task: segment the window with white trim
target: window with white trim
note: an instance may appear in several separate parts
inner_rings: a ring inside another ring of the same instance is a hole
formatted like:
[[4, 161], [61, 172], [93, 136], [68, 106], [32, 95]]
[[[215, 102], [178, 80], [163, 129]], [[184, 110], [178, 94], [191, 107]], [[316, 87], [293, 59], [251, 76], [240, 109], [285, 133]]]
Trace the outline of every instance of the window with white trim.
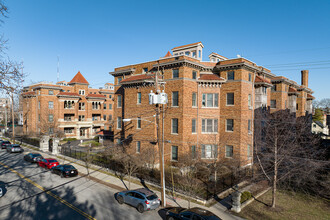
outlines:
[[171, 159], [172, 160], [177, 161], [178, 159], [178, 146], [172, 146]]
[[171, 133], [174, 134], [178, 134], [178, 119], [176, 118], [172, 118], [171, 123], [172, 121], [172, 125], [171, 128], [172, 126]]
[[81, 102], [83, 103], [80, 103], [78, 104], [79, 108], [79, 110], [85, 110], [85, 103]]
[[202, 119], [202, 133], [218, 133], [218, 119]]
[[121, 129], [122, 127], [122, 118], [121, 117], [117, 117], [117, 129]]
[[233, 156], [233, 146], [229, 145], [226, 145], [225, 148], [225, 157], [228, 158], [232, 158]]
[[196, 119], [192, 119], [192, 133], [196, 133]]
[[202, 147], [201, 152], [201, 158], [206, 159], [212, 159], [217, 158], [218, 154], [218, 146], [216, 145], [207, 144], [200, 146]]
[[219, 97], [218, 93], [203, 93], [202, 96], [202, 107], [207, 107], [211, 108], [214, 107], [218, 107], [218, 97]]
[[276, 100], [271, 100], [270, 103], [270, 108], [276, 108]]
[[85, 95], [85, 90], [79, 90], [79, 95]]
[[142, 142], [138, 141], [136, 143], [136, 153], [140, 153], [141, 147], [141, 143]]
[[227, 73], [227, 80], [234, 80], [235, 78], [235, 72], [234, 71], [230, 71], [228, 72]]
[[172, 78], [179, 78], [179, 69], [173, 69], [172, 72]]
[[121, 108], [122, 106], [122, 97], [123, 96], [119, 95], [117, 97], [117, 108]]
[[85, 121], [85, 115], [79, 115], [78, 117], [78, 121]]
[[193, 92], [192, 95], [192, 107], [197, 107], [197, 93]]
[[137, 129], [141, 129], [141, 118], [139, 116], [137, 119]]
[[252, 97], [250, 93], [248, 96], [248, 106], [250, 110], [252, 107]]
[[54, 104], [53, 101], [49, 101], [48, 103], [48, 107], [49, 109], [53, 109], [54, 108]]
[[48, 116], [48, 120], [49, 122], [53, 122], [53, 114], [49, 114]]
[[248, 133], [251, 134], [252, 132], [252, 122], [249, 118], [248, 123]]
[[141, 92], [138, 92], [137, 95], [137, 104], [141, 104]]
[[172, 106], [175, 107], [179, 106], [179, 95], [178, 91], [173, 91], [172, 94]]
[[227, 100], [226, 101], [226, 105], [234, 105], [234, 93], [227, 93], [226, 96]]
[[54, 94], [53, 90], [48, 90], [48, 94], [50, 95], [54, 95]]
[[226, 119], [226, 131], [234, 131], [234, 120], [232, 119]]

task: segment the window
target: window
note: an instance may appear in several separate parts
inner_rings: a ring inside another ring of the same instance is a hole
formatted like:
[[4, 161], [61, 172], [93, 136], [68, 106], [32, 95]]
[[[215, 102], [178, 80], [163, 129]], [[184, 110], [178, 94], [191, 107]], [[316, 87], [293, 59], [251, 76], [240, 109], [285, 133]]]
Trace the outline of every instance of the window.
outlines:
[[112, 110], [112, 104], [109, 104], [109, 109]]
[[103, 120], [106, 121], [106, 115], [103, 115]]
[[74, 117], [74, 115], [72, 114], [64, 114], [64, 121], [72, 121], [72, 117]]
[[296, 105], [296, 110], [300, 109], [299, 108], [299, 105], [297, 103]]
[[262, 87], [262, 90], [263, 94], [267, 94], [267, 88], [266, 87]]
[[112, 120], [112, 115], [110, 114], [108, 118], [109, 118], [109, 121]]
[[202, 119], [202, 133], [217, 133], [218, 131], [218, 119]]
[[118, 77], [117, 80], [119, 84], [122, 80], [122, 77]]
[[271, 91], [276, 91], [277, 89], [277, 85], [273, 85], [271, 88]]
[[250, 110], [252, 107], [252, 97], [250, 93], [248, 96], [248, 106]]
[[49, 114], [48, 116], [48, 120], [49, 122], [53, 122], [53, 114]]
[[197, 79], [197, 72], [196, 71], [192, 71], [192, 79]]
[[198, 57], [201, 58], [201, 50], [198, 50]]
[[193, 107], [197, 107], [197, 93], [193, 92], [192, 95], [192, 105]]
[[41, 118], [40, 113], [38, 116], [38, 120], [40, 123]]
[[234, 72], [235, 71], [230, 71], [228, 72], [227, 73], [227, 80], [234, 80], [235, 77], [233, 76], [235, 75]]
[[85, 103], [79, 103], [79, 110], [85, 110]]
[[201, 158], [208, 159], [218, 158], [217, 157], [217, 152], [218, 150], [217, 145], [212, 145], [208, 144], [206, 145], [202, 145], [202, 147]]
[[40, 101], [38, 101], [38, 109], [40, 109]]
[[137, 119], [137, 129], [141, 129], [141, 118], [139, 116]]
[[233, 156], [233, 146], [229, 145], [228, 144], [225, 148], [225, 157], [228, 158], [232, 158]]
[[178, 146], [172, 146], [172, 151], [171, 160], [177, 161], [178, 159]]
[[234, 120], [232, 119], [226, 119], [226, 131], [233, 131], [234, 129]]
[[136, 144], [136, 153], [140, 153], [141, 144], [140, 141], [137, 141]]
[[251, 156], [251, 145], [247, 145], [247, 157], [250, 158]]
[[137, 104], [141, 104], [141, 92], [138, 92], [137, 95]]
[[121, 108], [122, 106], [122, 96], [120, 95], [118, 95], [117, 102], [117, 108]]
[[48, 103], [48, 107], [49, 109], [53, 109], [54, 108], [54, 104], [53, 101], [49, 101]]
[[99, 109], [99, 106], [102, 104], [99, 102], [92, 102], [92, 109]]
[[187, 50], [185, 53], [186, 56], [189, 56], [190, 54], [189, 50], [188, 52]]
[[79, 90], [79, 95], [85, 95], [85, 90]]
[[72, 134], [73, 133], [73, 129], [71, 128], [64, 128], [64, 133], [68, 134]]
[[285, 100], [285, 108], [287, 108], [287, 100]]
[[226, 104], [229, 105], [234, 105], [234, 93], [227, 93], [227, 97]]
[[173, 70], [172, 74], [172, 78], [179, 78], [179, 69], [173, 69], [172, 72]]
[[248, 133], [251, 134], [252, 132], [251, 128], [252, 124], [251, 125], [251, 121], [249, 118], [248, 123]]
[[271, 100], [270, 103], [270, 108], [276, 108], [276, 100]]
[[54, 94], [53, 90], [48, 90], [48, 94], [50, 95], [54, 95]]
[[249, 73], [248, 80], [249, 81], [251, 82], [252, 81], [252, 77], [251, 73]]
[[178, 134], [178, 119], [177, 118], [173, 118], [172, 121], [172, 128], [171, 133], [174, 134]]
[[196, 58], [196, 51], [193, 51], [192, 53], [192, 57]]
[[205, 107], [218, 107], [218, 93], [204, 93], [202, 96], [202, 106]]
[[49, 128], [49, 134], [53, 134], [54, 130], [53, 128]]
[[196, 133], [196, 119], [192, 119], [192, 133]]
[[106, 109], [106, 106], [108, 105], [104, 104], [103, 105], [103, 109]]
[[196, 155], [197, 157], [196, 152], [196, 147], [197, 146], [193, 145], [191, 147], [191, 155], [192, 159], [196, 159]]
[[122, 118], [121, 117], [117, 117], [117, 129], [121, 129], [122, 127]]
[[172, 106], [177, 107], [179, 103], [178, 104], [178, 100], [179, 102], [178, 97], [179, 99], [178, 95], [179, 97], [178, 91], [174, 91], [173, 93], [172, 91]]
[[148, 72], [148, 68], [143, 68], [143, 73], [147, 73]]
[[85, 115], [79, 115], [78, 118], [79, 121], [85, 121]]
[[112, 95], [109, 95], [109, 98], [112, 98]]
[[64, 108], [66, 109], [70, 109], [74, 108], [74, 101], [64, 101]]

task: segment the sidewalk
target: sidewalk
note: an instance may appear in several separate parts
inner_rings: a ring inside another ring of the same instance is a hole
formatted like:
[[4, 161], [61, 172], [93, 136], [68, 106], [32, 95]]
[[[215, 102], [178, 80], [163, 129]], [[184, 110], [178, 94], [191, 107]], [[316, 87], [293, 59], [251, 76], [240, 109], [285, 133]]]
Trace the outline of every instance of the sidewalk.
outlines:
[[[94, 165], [90, 165], [89, 170], [86, 166], [85, 162], [68, 157], [60, 154], [56, 156], [50, 153], [40, 152], [43, 157], [47, 157], [56, 158], [60, 164], [67, 163], [72, 163], [78, 170], [80, 176], [90, 175], [85, 177], [94, 181], [105, 185], [118, 191], [127, 190], [125, 186], [129, 187], [129, 182], [121, 179], [110, 172], [107, 172], [107, 169]], [[218, 216], [222, 219], [227, 220], [238, 220], [243, 218], [241, 218], [233, 215], [228, 212], [225, 206], [218, 202], [214, 206], [208, 207], [191, 202], [189, 207], [200, 207], [208, 210], [212, 212]], [[172, 195], [166, 194], [166, 206], [180, 206], [186, 208], [188, 207], [188, 201], [180, 198], [173, 199]], [[133, 189], [144, 187], [142, 184], [132, 183], [131, 181], [130, 188]], [[25, 146], [21, 146], [25, 149], [25, 152], [33, 152], [35, 151]], [[160, 199], [162, 193], [153, 189], [153, 191], [157, 194]], [[152, 187], [150, 184], [144, 184], [148, 187]], [[30, 147], [34, 147], [29, 145], [24, 143], [24, 144]]]

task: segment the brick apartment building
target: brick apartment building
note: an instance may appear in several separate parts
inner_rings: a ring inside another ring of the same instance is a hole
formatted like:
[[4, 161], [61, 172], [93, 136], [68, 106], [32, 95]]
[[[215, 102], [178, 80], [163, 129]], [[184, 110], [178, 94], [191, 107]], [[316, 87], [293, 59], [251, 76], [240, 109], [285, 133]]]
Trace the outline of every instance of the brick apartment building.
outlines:
[[50, 134], [54, 134], [58, 132], [62, 133], [66, 137], [73, 137], [79, 139], [92, 138], [101, 130], [110, 130], [113, 113], [113, 106], [114, 86], [110, 83], [106, 83], [104, 87], [99, 89], [89, 88], [89, 83], [79, 71], [70, 82], [61, 81], [55, 84], [43, 82], [34, 84], [24, 88], [22, 95], [23, 117], [23, 133], [29, 135]]
[[173, 48], [172, 53], [168, 52], [164, 57], [153, 61], [115, 68], [114, 72], [109, 73], [114, 76], [115, 95], [114, 104], [114, 138], [117, 143], [129, 143], [131, 151], [143, 152], [157, 151], [158, 146], [154, 144], [157, 139], [155, 121], [155, 106], [149, 105], [148, 95], [152, 89], [155, 93], [154, 84], [155, 73], [159, 70], [162, 88], [168, 96], [168, 103], [164, 107], [164, 126], [161, 118], [159, 126], [160, 130], [164, 128], [165, 152], [165, 160], [175, 162], [185, 155], [193, 157], [199, 157], [205, 161], [224, 160], [230, 160], [234, 158], [239, 161], [241, 166], [249, 165], [252, 161], [253, 147], [253, 121], [255, 109], [262, 108], [268, 108], [272, 112], [284, 109], [288, 109], [298, 117], [312, 112], [312, 90], [308, 88], [308, 70], [302, 70], [302, 85], [282, 76], [277, 76], [267, 69], [244, 58], [229, 59], [216, 53], [211, 53], [208, 61], [202, 61], [203, 44], [199, 42]]

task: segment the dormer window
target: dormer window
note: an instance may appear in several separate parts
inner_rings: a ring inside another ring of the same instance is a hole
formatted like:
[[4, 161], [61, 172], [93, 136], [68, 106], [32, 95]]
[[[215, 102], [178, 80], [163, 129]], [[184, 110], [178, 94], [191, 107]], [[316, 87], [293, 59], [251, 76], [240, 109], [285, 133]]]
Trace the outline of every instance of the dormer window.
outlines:
[[192, 57], [196, 58], [196, 51], [193, 51], [192, 53]]
[[118, 83], [120, 83], [122, 79], [122, 77], [118, 77]]
[[143, 73], [147, 73], [148, 72], [148, 68], [143, 68]]
[[188, 51], [186, 51], [185, 54], [186, 56], [190, 56], [190, 52]]
[[79, 90], [79, 95], [85, 95], [85, 90]]
[[201, 50], [198, 50], [198, 57], [201, 58]]

